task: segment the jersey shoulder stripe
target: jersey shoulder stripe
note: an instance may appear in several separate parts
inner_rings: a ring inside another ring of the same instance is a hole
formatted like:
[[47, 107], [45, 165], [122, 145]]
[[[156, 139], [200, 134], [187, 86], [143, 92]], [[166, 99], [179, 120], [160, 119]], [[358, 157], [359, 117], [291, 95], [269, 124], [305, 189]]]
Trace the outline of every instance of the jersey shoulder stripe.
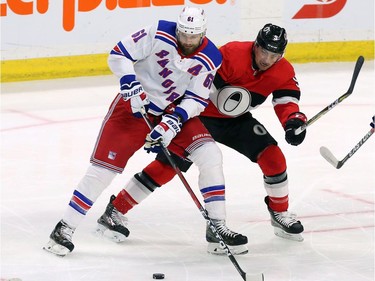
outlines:
[[222, 61], [222, 56], [220, 52], [216, 46], [206, 37], [205, 40], [207, 40], [207, 44], [205, 46], [195, 57], [199, 60], [210, 70], [216, 69], [217, 68], [221, 65]]
[[119, 55], [124, 56], [134, 62], [137, 61], [132, 58], [132, 57], [128, 52], [125, 47], [122, 43], [121, 41], [111, 50], [110, 54], [113, 55]]
[[177, 48], [177, 40], [169, 34], [162, 31], [157, 31], [155, 37], [155, 39], [158, 39], [168, 44], [173, 46], [173, 47]]
[[209, 57], [202, 53], [198, 53], [198, 54], [193, 57], [193, 58], [198, 60], [199, 61], [205, 66], [208, 71], [210, 71], [216, 68], [213, 62]]
[[155, 38], [163, 41], [168, 44], [173, 45], [171, 46], [177, 47], [176, 32], [176, 23], [162, 20], [159, 20], [157, 28]]

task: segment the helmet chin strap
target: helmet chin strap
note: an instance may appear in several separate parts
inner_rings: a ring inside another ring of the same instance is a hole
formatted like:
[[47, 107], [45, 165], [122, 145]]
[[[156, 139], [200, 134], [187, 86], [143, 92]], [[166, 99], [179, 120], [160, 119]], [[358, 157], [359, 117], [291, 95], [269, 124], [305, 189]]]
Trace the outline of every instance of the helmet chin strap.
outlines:
[[201, 35], [201, 37], [199, 45], [201, 45], [202, 44], [205, 37], [206, 32], [203, 32]]

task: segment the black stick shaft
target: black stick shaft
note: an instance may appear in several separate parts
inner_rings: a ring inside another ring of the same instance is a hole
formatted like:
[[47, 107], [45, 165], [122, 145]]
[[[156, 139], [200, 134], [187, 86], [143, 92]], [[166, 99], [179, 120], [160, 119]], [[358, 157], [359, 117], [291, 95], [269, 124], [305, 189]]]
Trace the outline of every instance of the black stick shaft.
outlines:
[[[216, 226], [210, 218], [209, 218], [207, 210], [203, 207], [199, 200], [192, 189], [184, 176], [181, 171], [176, 164], [169, 151], [159, 140], [159, 143], [163, 152], [172, 166], [188, 192], [201, 213], [208, 223], [210, 228], [213, 230], [216, 236], [220, 241], [221, 246], [224, 248], [229, 258], [234, 266], [242, 277], [244, 281], [246, 281], [246, 274], [241, 268], [231, 252], [228, 246], [224, 241], [220, 234], [218, 232]], [[143, 109], [142, 115], [145, 121], [152, 131], [153, 127], [150, 121], [147, 116], [146, 112]]]
[[337, 169], [341, 168], [347, 160], [353, 156], [358, 150], [371, 136], [374, 132], [374, 129], [371, 129], [351, 150], [343, 159], [338, 162]]
[[364, 62], [364, 58], [363, 56], [359, 56], [356, 62], [353, 73], [350, 85], [346, 93], [341, 96], [333, 102], [311, 118], [304, 124], [295, 130], [293, 134], [298, 135], [305, 130], [309, 126], [319, 119], [329, 111], [333, 109], [335, 107], [345, 99], [351, 95], [354, 89], [355, 84], [361, 69]]

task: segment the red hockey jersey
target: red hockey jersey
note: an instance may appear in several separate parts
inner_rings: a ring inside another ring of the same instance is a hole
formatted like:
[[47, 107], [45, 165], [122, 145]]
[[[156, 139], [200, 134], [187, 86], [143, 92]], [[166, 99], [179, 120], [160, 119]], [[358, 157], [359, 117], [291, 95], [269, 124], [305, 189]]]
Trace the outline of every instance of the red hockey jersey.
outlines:
[[[272, 94], [272, 102], [275, 112], [281, 123], [284, 127], [288, 117], [291, 113], [299, 111], [298, 103], [300, 98], [300, 91], [293, 66], [284, 58], [275, 63], [274, 65], [265, 71], [257, 71], [252, 67], [253, 63], [252, 50], [254, 42], [236, 42], [230, 42], [223, 46], [219, 49], [222, 54], [223, 58], [222, 64], [217, 73], [225, 84], [233, 86], [246, 88], [251, 94], [251, 101], [250, 110], [254, 109], [264, 102], [268, 96]], [[232, 117], [221, 114], [212, 102], [211, 102], [201, 115], [203, 116], [225, 118], [232, 118]]]

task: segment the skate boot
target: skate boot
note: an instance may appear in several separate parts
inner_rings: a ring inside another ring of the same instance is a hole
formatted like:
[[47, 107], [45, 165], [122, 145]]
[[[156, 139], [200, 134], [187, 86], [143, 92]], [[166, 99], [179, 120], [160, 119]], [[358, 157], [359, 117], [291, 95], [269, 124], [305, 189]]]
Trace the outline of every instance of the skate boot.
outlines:
[[72, 236], [75, 230], [74, 228], [70, 227], [67, 223], [62, 220], [60, 221], [59, 221], [50, 235], [50, 240], [47, 244], [47, 245], [43, 247], [43, 249], [59, 256], [64, 256], [70, 252], [72, 252], [74, 248], [74, 244], [72, 242]]
[[303, 241], [304, 239], [301, 234], [304, 230], [303, 226], [300, 221], [296, 220], [296, 215], [287, 211], [283, 212], [277, 212], [270, 209], [269, 204], [269, 196], [265, 196], [265, 202], [268, 208], [270, 214], [271, 220], [271, 224], [274, 228], [274, 233], [275, 235], [283, 238], [292, 240], [297, 241]]
[[112, 203], [116, 198], [114, 195], [112, 195], [104, 213], [97, 221], [98, 223], [96, 231], [96, 235], [105, 237], [115, 242], [122, 242], [128, 237], [130, 232], [126, 226], [127, 224], [127, 219], [114, 207]]
[[248, 241], [247, 237], [235, 232], [231, 231], [226, 225], [224, 220], [217, 220], [211, 219], [215, 226], [217, 230], [207, 222], [206, 234], [206, 238], [208, 245], [207, 251], [212, 254], [222, 255], [227, 254], [225, 250], [220, 244], [220, 239], [216, 237], [215, 233], [216, 231], [219, 233], [223, 240], [230, 250], [232, 254], [236, 255], [245, 254], [249, 251], [246, 245]]

